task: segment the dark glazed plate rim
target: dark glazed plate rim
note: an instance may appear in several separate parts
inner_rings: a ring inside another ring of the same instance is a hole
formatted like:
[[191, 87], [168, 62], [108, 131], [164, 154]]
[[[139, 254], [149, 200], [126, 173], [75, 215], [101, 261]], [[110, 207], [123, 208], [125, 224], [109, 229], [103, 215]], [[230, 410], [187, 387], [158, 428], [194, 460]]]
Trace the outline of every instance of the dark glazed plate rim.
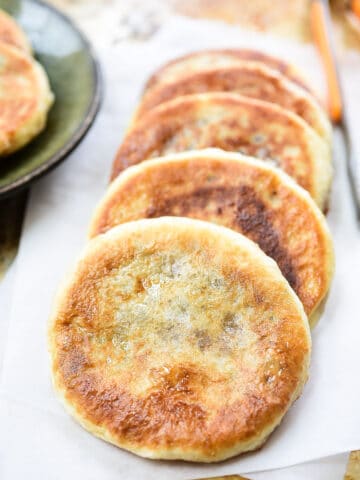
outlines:
[[89, 106], [81, 122], [70, 139], [54, 154], [45, 162], [28, 173], [8, 184], [0, 188], [0, 199], [8, 197], [24, 189], [60, 164], [79, 144], [93, 124], [101, 105], [102, 97], [102, 78], [100, 65], [94, 53], [93, 48], [88, 40], [71, 19], [66, 15], [53, 6], [41, 0], [30, 0], [34, 3], [36, 3], [49, 10], [62, 19], [77, 33], [89, 55], [94, 83], [94, 92]]

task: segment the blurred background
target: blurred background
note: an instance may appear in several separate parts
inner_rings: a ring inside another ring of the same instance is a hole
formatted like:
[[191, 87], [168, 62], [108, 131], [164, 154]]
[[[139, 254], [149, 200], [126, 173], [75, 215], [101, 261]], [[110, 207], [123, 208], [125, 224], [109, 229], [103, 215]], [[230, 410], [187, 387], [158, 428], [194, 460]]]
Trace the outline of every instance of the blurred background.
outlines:
[[[106, 18], [110, 12], [117, 19], [118, 25], [117, 36], [149, 34], [166, 16], [172, 12], [195, 18], [203, 18], [225, 22], [262, 32], [270, 31], [275, 34], [304, 42], [312, 42], [309, 18], [309, 0], [209, 0], [151, 0], [147, 1], [131, 0], [50, 0], [50, 2], [74, 16], [82, 23], [83, 27], [87, 29], [97, 22], [101, 23], [101, 18]], [[360, 16], [360, 0], [334, 0], [330, 2], [337, 43], [343, 47], [360, 49]]]

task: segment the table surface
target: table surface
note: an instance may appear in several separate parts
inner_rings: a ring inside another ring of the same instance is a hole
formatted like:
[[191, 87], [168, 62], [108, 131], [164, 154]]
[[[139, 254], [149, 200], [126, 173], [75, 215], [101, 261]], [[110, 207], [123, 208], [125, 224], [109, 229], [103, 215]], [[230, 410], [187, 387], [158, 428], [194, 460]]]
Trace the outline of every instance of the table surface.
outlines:
[[[309, 26], [309, 0], [272, 0], [270, 10], [268, 0], [224, 0], [220, 2], [215, 0], [149, 0], [145, 2], [138, 0], [77, 0], [50, 0], [50, 2], [75, 19], [80, 26], [90, 38], [100, 34], [97, 27], [110, 11], [119, 17], [117, 29], [111, 33], [114, 41], [145, 41], [153, 34], [172, 12], [178, 13], [196, 18], [205, 18], [222, 21], [259, 31], [269, 31], [277, 35], [303, 42], [312, 41]], [[28, 192], [22, 192], [16, 196], [0, 201], [0, 280], [16, 256]], [[332, 2], [332, 10], [335, 38], [337, 48], [353, 48], [360, 51], [360, 35], [345, 19], [341, 9], [344, 1], [336, 0]], [[350, 453], [345, 480], [360, 480], [360, 451]]]

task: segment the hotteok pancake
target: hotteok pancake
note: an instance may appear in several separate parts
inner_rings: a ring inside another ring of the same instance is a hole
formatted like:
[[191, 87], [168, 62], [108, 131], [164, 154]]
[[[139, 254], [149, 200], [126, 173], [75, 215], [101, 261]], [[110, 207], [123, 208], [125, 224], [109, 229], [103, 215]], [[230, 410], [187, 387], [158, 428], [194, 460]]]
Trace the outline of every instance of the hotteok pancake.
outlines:
[[169, 82], [178, 81], [181, 77], [192, 73], [199, 72], [207, 68], [213, 68], [233, 66], [240, 62], [242, 65], [244, 61], [251, 63], [262, 64], [280, 72], [300, 87], [312, 93], [311, 88], [297, 68], [293, 65], [280, 59], [256, 50], [244, 49], [225, 49], [221, 50], [206, 50], [194, 52], [175, 59], [162, 66], [151, 76], [146, 85], [145, 90]]
[[274, 104], [230, 93], [209, 93], [183, 96], [158, 106], [145, 115], [128, 133], [118, 151], [113, 164], [112, 180], [124, 169], [147, 159], [165, 154], [211, 147], [218, 147], [224, 150], [243, 153], [263, 159], [280, 167], [308, 191], [323, 210], [326, 206], [332, 175], [332, 169], [329, 146], [299, 117]]
[[46, 74], [41, 65], [25, 53], [13, 46], [0, 42], [0, 156], [7, 155], [17, 150], [29, 142], [45, 127], [48, 111], [53, 101], [53, 97]]
[[77, 264], [59, 293], [51, 319], [49, 337], [54, 385], [68, 410], [89, 431], [107, 441], [145, 457], [210, 462], [219, 461], [260, 446], [279, 423], [290, 406], [299, 395], [307, 378], [311, 343], [307, 319], [301, 303], [272, 259], [268, 257], [249, 239], [229, 229], [198, 220], [168, 217], [127, 223], [114, 228], [90, 241]]

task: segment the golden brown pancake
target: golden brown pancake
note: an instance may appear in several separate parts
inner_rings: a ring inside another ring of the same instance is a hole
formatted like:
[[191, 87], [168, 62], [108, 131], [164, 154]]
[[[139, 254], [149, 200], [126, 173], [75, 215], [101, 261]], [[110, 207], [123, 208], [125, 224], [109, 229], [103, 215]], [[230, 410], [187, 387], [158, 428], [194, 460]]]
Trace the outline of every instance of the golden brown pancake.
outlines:
[[324, 217], [310, 196], [289, 177], [279, 170], [253, 158], [212, 149], [172, 155], [148, 161], [128, 169], [115, 179], [100, 202], [93, 217], [89, 231], [90, 238], [103, 233], [119, 224], [138, 219], [166, 216], [181, 216], [214, 222], [242, 233], [259, 245], [264, 252], [275, 260], [283, 274], [299, 297], [311, 322], [317, 319], [332, 278], [334, 260], [331, 237]]
[[290, 80], [309, 92], [314, 95], [306, 81], [296, 67], [280, 59], [256, 50], [242, 49], [225, 49], [221, 50], [205, 50], [191, 53], [175, 59], [169, 62], [159, 69], [151, 76], [146, 85], [145, 90], [169, 82], [177, 81], [183, 76], [202, 71], [204, 69], [234, 66], [238, 63], [243, 64], [244, 61], [264, 64], [286, 76]]
[[17, 48], [0, 42], [0, 156], [7, 155], [19, 149], [35, 137], [45, 126], [48, 111], [53, 101], [53, 96], [50, 89], [47, 77], [42, 67], [37, 62]]
[[230, 93], [210, 93], [184, 96], [158, 106], [145, 115], [128, 133], [118, 151], [113, 164], [112, 180], [124, 169], [149, 158], [177, 152], [214, 147], [258, 157], [280, 167], [308, 191], [323, 210], [326, 205], [331, 181], [332, 171], [329, 147], [302, 119], [277, 105]]
[[0, 42], [6, 43], [18, 48], [31, 55], [31, 47], [27, 38], [25, 34], [13, 18], [4, 11], [0, 9]]
[[298, 115], [326, 141], [331, 141], [331, 125], [324, 111], [308, 92], [296, 85], [279, 72], [259, 62], [248, 62], [244, 61], [242, 65], [207, 69], [187, 75], [182, 75], [180, 79], [164, 83], [149, 89], [143, 96], [135, 117], [139, 119], [148, 111], [160, 104], [180, 96], [185, 95], [209, 92], [229, 92], [238, 93], [245, 96], [274, 103]]
[[292, 403], [300, 394], [307, 378], [311, 343], [307, 319], [301, 303], [282, 275], [275, 262], [244, 236], [223, 227], [193, 219], [167, 217], [123, 224], [91, 240], [60, 292], [52, 315], [49, 337], [54, 385], [68, 410], [86, 429], [107, 441], [144, 457], [209, 462], [219, 461], [259, 447], [279, 423]]

